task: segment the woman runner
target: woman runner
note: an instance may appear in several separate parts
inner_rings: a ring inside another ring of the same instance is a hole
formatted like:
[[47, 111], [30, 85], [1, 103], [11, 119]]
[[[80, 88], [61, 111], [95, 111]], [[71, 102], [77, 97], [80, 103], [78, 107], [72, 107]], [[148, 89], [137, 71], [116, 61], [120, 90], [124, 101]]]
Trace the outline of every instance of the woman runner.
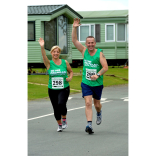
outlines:
[[[70, 90], [69, 83], [67, 82], [71, 81], [71, 80], [73, 76], [73, 72], [70, 65], [67, 61], [63, 59], [59, 59], [59, 58], [61, 51], [60, 47], [58, 46], [54, 46], [52, 47], [50, 52], [52, 56], [52, 60], [49, 60], [46, 55], [46, 53], [44, 49], [44, 42], [43, 38], [39, 38], [39, 40], [38, 41], [40, 45], [44, 63], [48, 71], [49, 75], [48, 91], [49, 97], [53, 107], [54, 111], [54, 115], [56, 120], [58, 124], [58, 128], [57, 130], [58, 132], [62, 132], [63, 129], [67, 128], [67, 122], [66, 118], [67, 112], [66, 104], [69, 96]], [[69, 77], [67, 76], [67, 72], [69, 73]], [[62, 121], [61, 119], [62, 117]]]

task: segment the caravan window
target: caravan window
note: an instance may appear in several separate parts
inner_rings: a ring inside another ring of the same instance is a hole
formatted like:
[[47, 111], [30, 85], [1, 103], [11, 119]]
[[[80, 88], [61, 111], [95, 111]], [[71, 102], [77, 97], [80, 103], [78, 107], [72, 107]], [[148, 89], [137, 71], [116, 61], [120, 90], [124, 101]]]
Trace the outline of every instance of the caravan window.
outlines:
[[116, 30], [117, 34], [117, 42], [125, 42], [126, 40], [126, 24], [117, 24], [117, 32]]
[[115, 42], [115, 24], [105, 24], [105, 42]]
[[56, 45], [57, 43], [57, 35], [56, 26], [57, 22], [56, 24], [56, 19], [54, 19], [50, 21], [45, 21], [45, 49], [49, 50], [50, 51], [52, 47]]
[[35, 41], [35, 21], [28, 21], [28, 41]]
[[59, 16], [59, 17], [54, 19], [50, 21], [45, 21], [45, 49], [49, 50], [50, 51], [53, 46], [58, 45], [61, 49], [61, 54], [66, 54], [68, 53], [67, 44], [67, 18], [64, 16]]
[[96, 37], [95, 36], [95, 25], [93, 24], [82, 24], [79, 28], [79, 35], [78, 33], [79, 38], [78, 36], [80, 42], [85, 42], [87, 37], [90, 36]]

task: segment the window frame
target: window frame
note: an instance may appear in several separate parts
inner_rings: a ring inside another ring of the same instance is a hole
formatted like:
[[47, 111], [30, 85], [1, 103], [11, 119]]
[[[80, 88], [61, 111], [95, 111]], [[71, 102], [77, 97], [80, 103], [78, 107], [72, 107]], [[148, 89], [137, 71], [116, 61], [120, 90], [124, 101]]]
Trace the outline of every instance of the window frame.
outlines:
[[85, 41], [81, 41], [80, 38], [80, 27], [83, 26], [89, 26], [89, 35], [87, 36], [91, 36], [91, 27], [93, 24], [94, 27], [94, 36], [93, 36], [95, 39], [95, 24], [92, 23], [92, 24], [81, 24], [79, 27], [79, 28], [78, 32], [79, 30], [78, 34], [79, 32], [78, 38], [79, 42], [86, 42], [86, 39]]
[[[34, 39], [30, 40], [31, 39], [26, 39], [29, 41], [36, 41], [35, 34], [36, 36], [35, 30], [35, 21], [28, 21], [28, 25], [29, 23], [33, 23], [34, 25]], [[27, 29], [28, 31], [28, 28]]]
[[[105, 42], [115, 42], [115, 23], [105, 23]], [[113, 34], [114, 32], [113, 39], [114, 40], [107, 40], [107, 25], [113, 25], [114, 26], [113, 31], [114, 31]]]
[[[126, 24], [124, 23], [117, 23], [116, 26], [116, 41], [119, 42], [126, 42], [127, 40], [127, 31]], [[118, 28], [118, 24], [124, 24], [125, 26], [125, 40], [121, 41], [118, 41], [118, 30], [117, 32]]]
[[129, 41], [129, 24], [127, 22], [126, 27], [126, 39], [128, 43]]
[[69, 49], [68, 44], [68, 18], [66, 16], [62, 15], [61, 15], [57, 17], [57, 28], [56, 26], [57, 32], [57, 45], [59, 45], [59, 34], [58, 21], [58, 17], [62, 16], [66, 18], [67, 21], [66, 22], [67, 26], [66, 24], [66, 34], [67, 48], [67, 53], [60, 53], [60, 55], [65, 55], [63, 56], [69, 55], [68, 47]]

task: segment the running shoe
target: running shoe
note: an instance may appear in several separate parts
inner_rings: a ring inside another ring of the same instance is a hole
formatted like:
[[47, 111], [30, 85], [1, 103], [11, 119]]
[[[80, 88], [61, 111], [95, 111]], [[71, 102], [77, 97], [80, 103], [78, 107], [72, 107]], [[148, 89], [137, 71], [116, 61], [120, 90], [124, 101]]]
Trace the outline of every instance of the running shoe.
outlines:
[[67, 121], [63, 121], [62, 119], [62, 128], [65, 129], [69, 126], [67, 126]]
[[99, 125], [101, 124], [102, 120], [102, 111], [101, 109], [100, 114], [99, 116], [97, 112], [97, 117], [96, 124]]
[[93, 129], [91, 125], [87, 125], [85, 131], [90, 134], [94, 133]]
[[62, 132], [62, 125], [58, 125], [57, 133], [58, 132]]

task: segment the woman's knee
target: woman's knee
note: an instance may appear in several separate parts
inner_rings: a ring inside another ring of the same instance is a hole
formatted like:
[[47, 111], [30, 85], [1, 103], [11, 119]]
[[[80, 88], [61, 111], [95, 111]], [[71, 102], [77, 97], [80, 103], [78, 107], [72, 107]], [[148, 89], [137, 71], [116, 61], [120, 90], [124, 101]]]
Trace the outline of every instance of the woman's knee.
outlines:
[[61, 115], [66, 115], [67, 111], [67, 108], [65, 103], [60, 103], [58, 104], [59, 108], [59, 109], [61, 113]]

